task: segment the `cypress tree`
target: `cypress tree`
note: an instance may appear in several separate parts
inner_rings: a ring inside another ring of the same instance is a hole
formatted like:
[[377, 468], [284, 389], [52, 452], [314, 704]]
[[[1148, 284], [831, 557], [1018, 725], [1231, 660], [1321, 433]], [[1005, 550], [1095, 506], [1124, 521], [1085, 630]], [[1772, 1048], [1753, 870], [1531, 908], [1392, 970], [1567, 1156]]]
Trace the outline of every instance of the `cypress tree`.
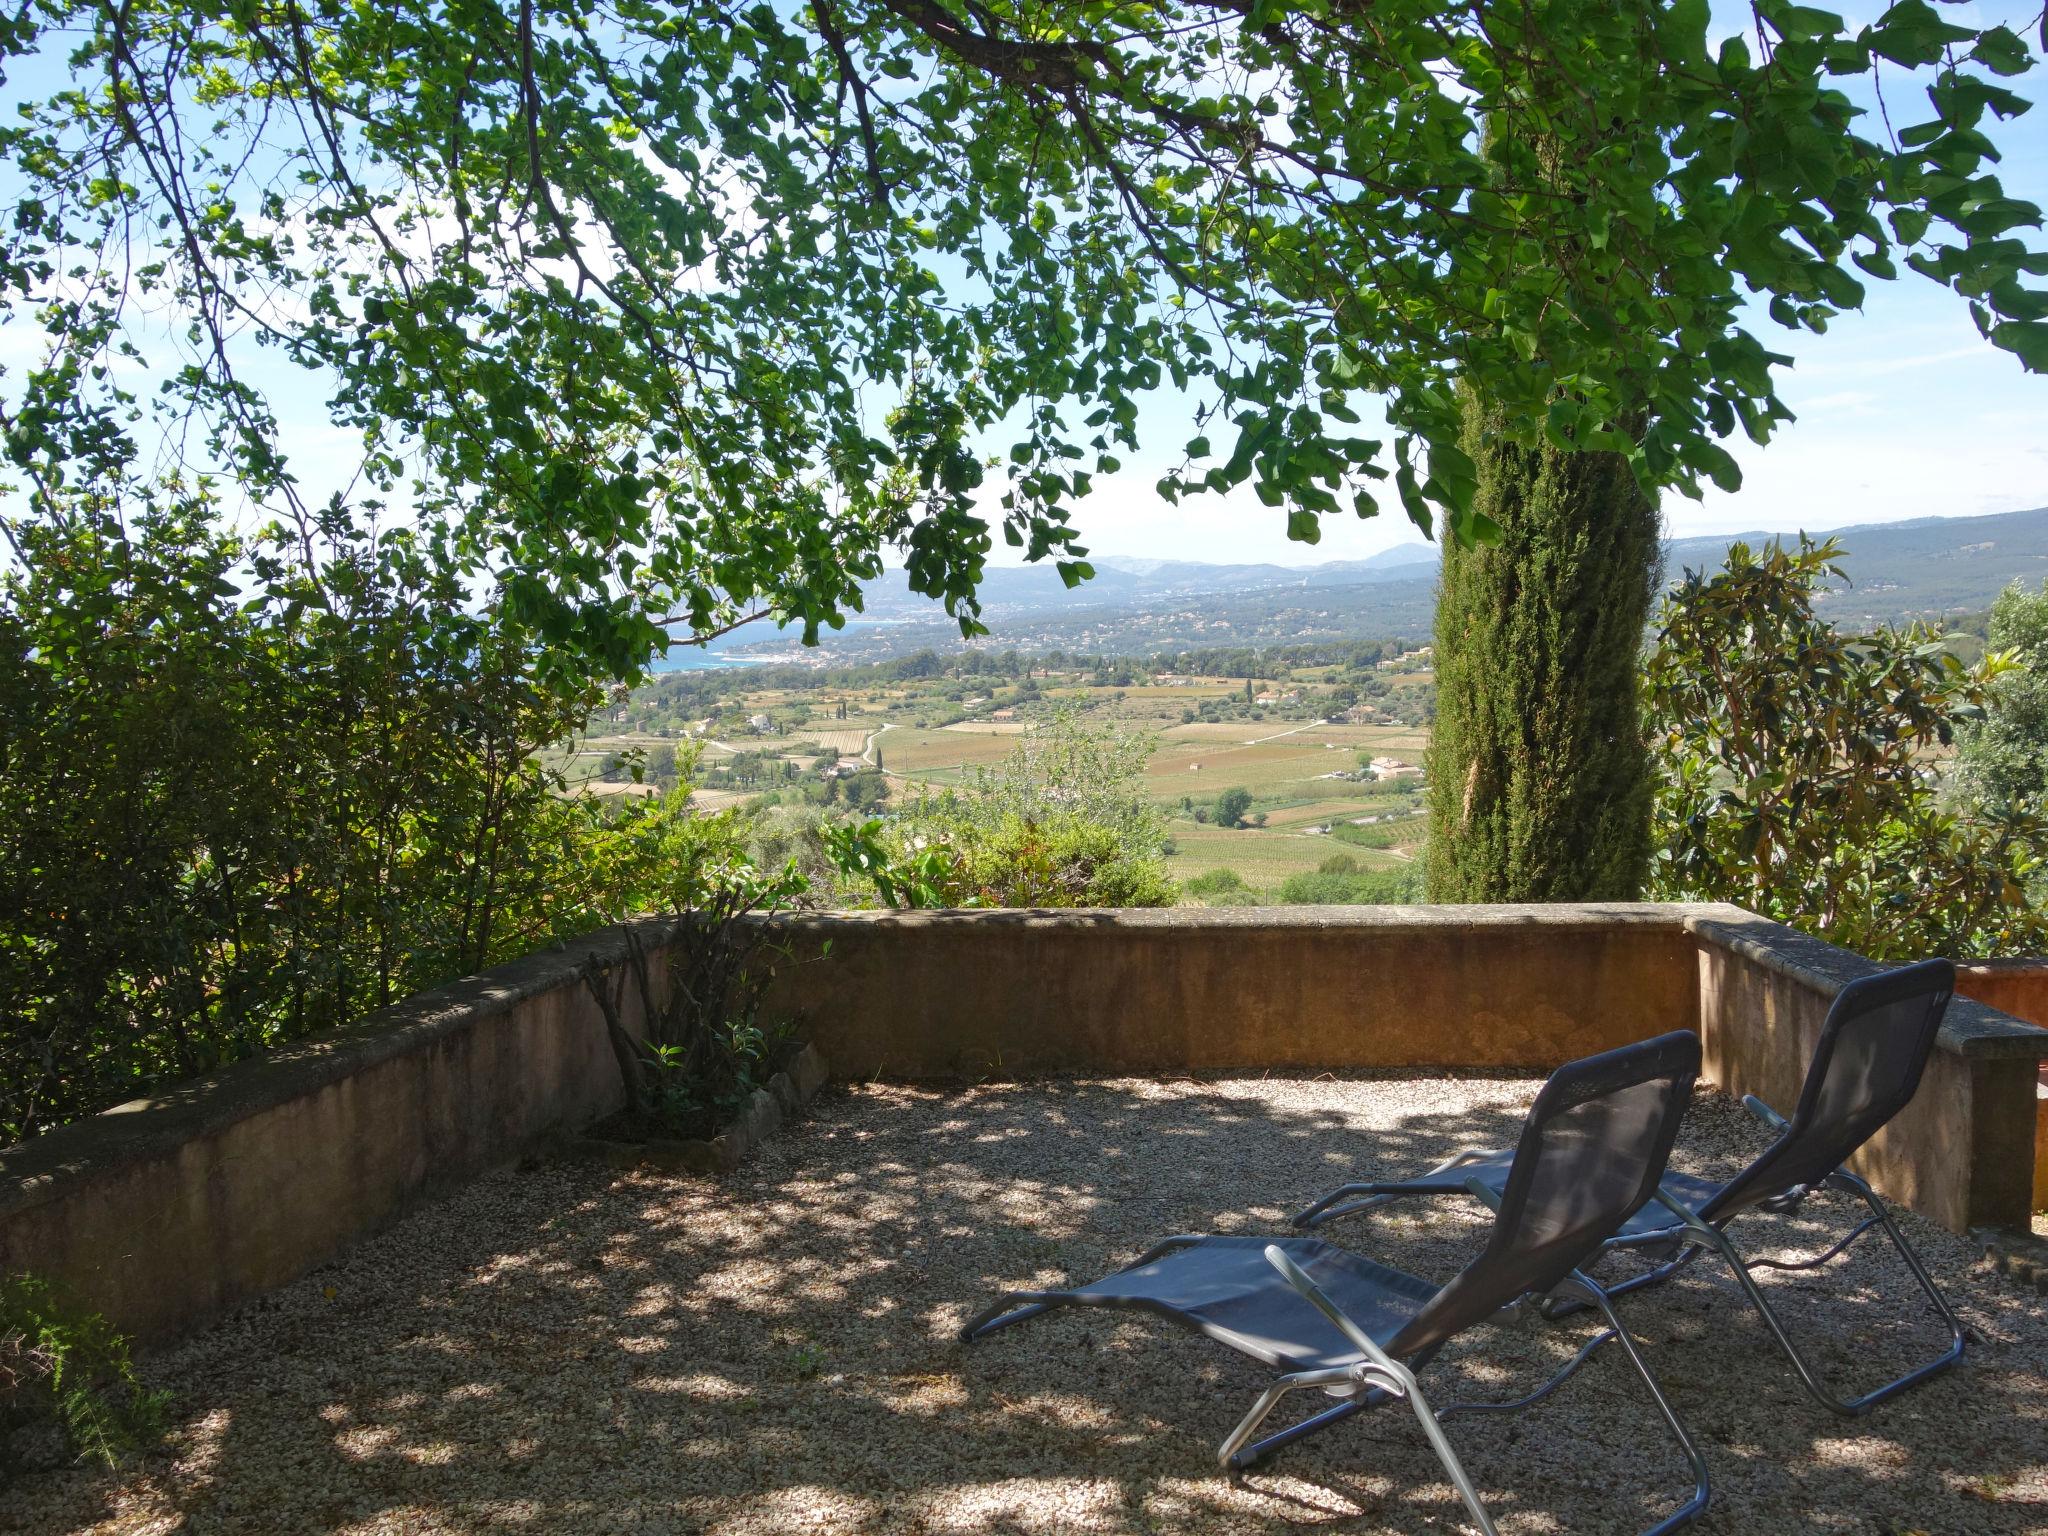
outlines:
[[1499, 414], [1467, 391], [1464, 447], [1479, 468], [1477, 507], [1501, 525], [1500, 543], [1463, 549], [1446, 540], [1435, 624], [1437, 714], [1428, 755], [1431, 814], [1426, 889], [1434, 902], [1633, 899], [1647, 878], [1650, 856], [1651, 769], [1638, 694], [1643, 639], [1659, 567], [1660, 516], [1620, 454], [1517, 446], [1501, 434]]

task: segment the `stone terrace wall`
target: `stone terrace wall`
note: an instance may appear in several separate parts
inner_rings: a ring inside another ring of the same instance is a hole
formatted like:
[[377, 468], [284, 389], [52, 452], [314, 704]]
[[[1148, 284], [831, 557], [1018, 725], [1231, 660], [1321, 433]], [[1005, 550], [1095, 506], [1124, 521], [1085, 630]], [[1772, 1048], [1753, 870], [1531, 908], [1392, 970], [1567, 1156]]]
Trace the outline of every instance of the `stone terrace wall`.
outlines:
[[[307, 1271], [425, 1200], [507, 1160], [550, 1131], [585, 1124], [617, 1107], [623, 1093], [599, 1013], [578, 976], [587, 959], [614, 966], [625, 958], [625, 930], [613, 929], [416, 997], [339, 1032], [290, 1046], [0, 1152], [0, 1269], [43, 1273], [129, 1333], [148, 1339], [177, 1333]], [[640, 1024], [637, 990], [626, 987], [623, 1023]], [[650, 943], [665, 939], [666, 924], [636, 925]]]
[[1695, 945], [1670, 906], [1619, 904], [1608, 906], [1316, 907], [826, 914], [789, 924], [787, 937], [803, 962], [785, 969], [784, 1004], [801, 1012], [840, 1078], [978, 1078], [1060, 1073], [1465, 1067], [1539, 1069], [1669, 1030], [1693, 1027], [1699, 1011]]
[[[845, 1078], [996, 1078], [1055, 1073], [1549, 1067], [1674, 1028], [1700, 1030], [1708, 1080], [1791, 1113], [1827, 1006], [1845, 981], [1882, 969], [1871, 961], [1728, 905], [1601, 905], [824, 914], [788, 927], [795, 954], [784, 1002], [807, 1015], [809, 1031]], [[1953, 1228], [2026, 1225], [2031, 1211], [2036, 1059], [2048, 1052], [2048, 1035], [1977, 1002], [1956, 999], [1917, 1099], [1853, 1163], [1881, 1192]]]
[[[2014, 1017], [2036, 1025], [2048, 1026], [2048, 959], [2035, 958], [1972, 963], [1959, 967], [1959, 992]], [[2048, 1069], [2044, 1069], [2035, 1089], [2035, 1137], [2032, 1181], [2034, 1210], [2048, 1210]]]
[[[1914, 1101], [1852, 1160], [1852, 1166], [1885, 1195], [1959, 1231], [1978, 1226], [2026, 1227], [2032, 1210], [2036, 1063], [2048, 1050], [2048, 1034], [1961, 994], [1949, 1006], [1937, 1047]], [[1858, 955], [1732, 907], [1691, 908], [1685, 925], [1700, 940], [1701, 1030], [1707, 1076], [1734, 1094], [1753, 1093], [1783, 1113], [1792, 1112], [1827, 1006], [1843, 984], [1883, 968]]]
[[[796, 964], [783, 967], [783, 996], [843, 1079], [994, 1078], [1040, 1074], [1547, 1067], [1673, 1028], [1700, 1028], [1711, 1078], [1789, 1109], [1819, 1020], [1836, 988], [1872, 964], [1730, 907], [1616, 906], [814, 914], [778, 924]], [[419, 1202], [617, 1105], [617, 1075], [597, 1013], [578, 976], [586, 962], [622, 963], [626, 931], [614, 929], [419, 997], [325, 1039], [300, 1044], [0, 1153], [0, 1268], [36, 1270], [62, 1282], [124, 1330], [155, 1339], [189, 1328], [320, 1263]], [[2048, 1036], [1977, 1003], [1957, 1002], [1920, 1098], [1860, 1165], [1886, 1193], [1954, 1227], [2026, 1222], [2034, 1063]], [[665, 928], [637, 925], [658, 956]]]

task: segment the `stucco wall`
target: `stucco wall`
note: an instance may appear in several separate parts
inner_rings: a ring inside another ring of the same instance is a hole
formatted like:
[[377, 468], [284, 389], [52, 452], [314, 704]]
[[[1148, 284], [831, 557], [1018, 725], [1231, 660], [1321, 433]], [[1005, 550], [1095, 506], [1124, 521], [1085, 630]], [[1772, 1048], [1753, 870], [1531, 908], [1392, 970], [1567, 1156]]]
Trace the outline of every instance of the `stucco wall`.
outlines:
[[[1711, 1078], [1789, 1108], [1827, 1000], [1870, 963], [1729, 907], [1555, 907], [1218, 909], [1145, 912], [822, 914], [780, 925], [796, 963], [782, 967], [784, 997], [843, 1078], [1013, 1077], [1055, 1073], [1553, 1067], [1571, 1058], [1676, 1028], [1700, 1028]], [[154, 1339], [191, 1327], [318, 1264], [421, 1201], [617, 1104], [617, 1072], [580, 969], [623, 959], [626, 931], [612, 930], [417, 998], [325, 1039], [304, 1043], [0, 1153], [0, 1267], [34, 1269], [64, 1283], [126, 1331]], [[1884, 1192], [1952, 1226], [2025, 1221], [2034, 1062], [2048, 1037], [1977, 1003], [1956, 1003], [1921, 1096], [1861, 1165]], [[657, 947], [666, 930], [646, 923], [635, 931]], [[627, 1024], [638, 1027], [637, 994], [626, 989]]]
[[[559, 1127], [581, 1125], [616, 1107], [622, 1091], [599, 1013], [577, 976], [586, 959], [615, 964], [625, 953], [624, 930], [612, 930], [428, 993], [367, 1017], [356, 1026], [255, 1059], [0, 1152], [0, 1270], [30, 1269], [55, 1280], [131, 1334], [154, 1339], [182, 1330], [305, 1272], [435, 1193], [451, 1189]], [[627, 1027], [639, 1027], [638, 993], [625, 989]], [[645, 924], [642, 935], [658, 943], [666, 925]]]
[[[2048, 1042], [2039, 1031], [1966, 996], [1950, 1004], [1938, 1045], [1914, 1101], [1858, 1154], [1851, 1165], [1884, 1194], [1958, 1231], [1981, 1225], [2025, 1227], [2032, 1208], [2036, 1063]], [[1734, 1094], [1753, 1093], [1783, 1113], [1791, 1113], [1830, 1001], [1844, 983], [1882, 968], [1860, 956], [1733, 908], [1700, 908], [1687, 917], [1687, 927], [1700, 939], [1701, 1030], [1707, 1076]]]
[[841, 1076], [903, 1078], [1016, 1076], [1067, 1072], [1555, 1066], [1572, 1058], [1694, 1023], [1698, 983], [1691, 939], [1669, 907], [1633, 904], [1602, 907], [1248, 908], [1107, 911], [855, 913], [802, 919], [787, 934], [802, 963], [785, 967], [785, 1004], [797, 1009]]

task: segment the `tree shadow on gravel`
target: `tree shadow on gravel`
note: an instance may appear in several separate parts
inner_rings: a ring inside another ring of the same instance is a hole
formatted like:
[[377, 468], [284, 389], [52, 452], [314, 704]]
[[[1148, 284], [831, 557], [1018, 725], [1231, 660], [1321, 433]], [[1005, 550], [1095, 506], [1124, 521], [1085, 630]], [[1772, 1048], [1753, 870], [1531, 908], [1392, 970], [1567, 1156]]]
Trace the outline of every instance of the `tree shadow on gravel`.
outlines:
[[[1098, 1311], [1049, 1315], [965, 1347], [957, 1327], [1001, 1290], [1093, 1279], [1174, 1231], [1280, 1232], [1288, 1215], [1341, 1179], [1414, 1173], [1465, 1145], [1511, 1145], [1537, 1081], [1406, 1076], [1369, 1079], [1062, 1082], [832, 1092], [732, 1179], [631, 1175], [560, 1161], [491, 1176], [149, 1365], [176, 1392], [183, 1426], [172, 1448], [122, 1472], [38, 1475], [0, 1493], [0, 1529], [144, 1531], [575, 1531], [971, 1533], [1465, 1530], [1460, 1505], [1404, 1409], [1361, 1415], [1237, 1481], [1217, 1471], [1213, 1450], [1266, 1380], [1257, 1366], [1156, 1318]], [[1625, 1300], [1624, 1314], [1709, 1456], [1717, 1487], [1703, 1531], [2008, 1532], [2048, 1527], [2048, 1345], [2040, 1302], [1975, 1271], [1962, 1241], [1913, 1220], [1909, 1231], [1983, 1340], [1959, 1369], [1851, 1424], [1807, 1401], [1728, 1276], [1704, 1261], [1669, 1286]], [[1678, 1500], [1687, 1472], [1624, 1361], [1606, 1352], [1546, 1404], [1524, 1415], [1453, 1421], [1450, 1431], [1506, 1532], [1635, 1531]], [[1857, 1390], [1937, 1350], [1942, 1338], [1890, 1250], [1866, 1240], [1822, 1274], [1765, 1281], [1817, 1366]], [[1591, 1324], [1513, 1316], [1463, 1337], [1428, 1373], [1438, 1399], [1514, 1397], [1540, 1383], [1590, 1335]], [[1477, 1252], [1490, 1218], [1463, 1199], [1414, 1202], [1324, 1228], [1323, 1236], [1437, 1281]], [[1764, 1140], [1725, 1098], [1701, 1096], [1677, 1161], [1700, 1172], [1729, 1173]], [[1850, 1210], [1839, 1202], [1790, 1218], [1744, 1218], [1752, 1252], [1818, 1251], [1846, 1229]]]

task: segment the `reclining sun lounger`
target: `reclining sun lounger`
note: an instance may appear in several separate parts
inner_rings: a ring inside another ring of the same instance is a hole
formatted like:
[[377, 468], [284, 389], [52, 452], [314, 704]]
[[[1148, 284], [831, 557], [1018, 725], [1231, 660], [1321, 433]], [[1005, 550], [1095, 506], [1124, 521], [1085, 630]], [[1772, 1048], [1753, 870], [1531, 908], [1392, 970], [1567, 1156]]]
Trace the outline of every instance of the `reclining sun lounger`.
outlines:
[[[1778, 1134], [1776, 1141], [1726, 1184], [1668, 1170], [1654, 1199], [1606, 1242], [1609, 1249], [1645, 1249], [1659, 1260], [1655, 1267], [1607, 1289], [1614, 1296], [1664, 1281], [1708, 1249], [1722, 1256], [1812, 1397], [1836, 1413], [1852, 1417], [1954, 1363], [1963, 1353], [1966, 1334], [1963, 1326], [1873, 1189], [1842, 1165], [1914, 1097], [1954, 987], [1954, 968], [1947, 960], [1931, 960], [1849, 983], [1836, 997], [1827, 1015], [1795, 1110], [1789, 1121], [1751, 1095], [1743, 1103]], [[1941, 1355], [1860, 1396], [1844, 1401], [1829, 1391], [1803, 1356], [1751, 1275], [1756, 1268], [1814, 1269], [1826, 1264], [1871, 1228], [1880, 1228], [1892, 1242], [1951, 1335]], [[1870, 1213], [1836, 1244], [1814, 1257], [1788, 1261], [1744, 1258], [1724, 1231], [1736, 1217], [1749, 1210], [1790, 1211], [1824, 1187], [1861, 1198]], [[1401, 1182], [1347, 1184], [1325, 1195], [1293, 1219], [1306, 1229], [1407, 1196], [1505, 1190], [1518, 1152], [1467, 1150], [1421, 1177]]]
[[[1699, 1038], [1681, 1031], [1567, 1065], [1545, 1083], [1527, 1117], [1508, 1173], [1498, 1188], [1472, 1189], [1497, 1212], [1485, 1249], [1443, 1287], [1313, 1239], [1215, 1236], [1168, 1237], [1129, 1267], [1072, 1291], [1022, 1290], [1006, 1293], [964, 1327], [970, 1341], [1051, 1310], [1073, 1306], [1139, 1307], [1193, 1328], [1280, 1372], [1220, 1448], [1225, 1468], [1247, 1468], [1282, 1446], [1371, 1406], [1406, 1402], [1481, 1531], [1494, 1536], [1495, 1526], [1439, 1423], [1457, 1413], [1519, 1409], [1543, 1400], [1609, 1341], [1618, 1342], [1689, 1459], [1695, 1481], [1689, 1497], [1645, 1534], [1657, 1536], [1690, 1522], [1706, 1508], [1711, 1493], [1704, 1461], [1603, 1291], [1577, 1269], [1656, 1191], [1700, 1065]], [[1529, 1293], [1598, 1307], [1608, 1323], [1556, 1376], [1516, 1402], [1430, 1405], [1416, 1376], [1449, 1341]], [[1340, 1402], [1261, 1440], [1253, 1437], [1285, 1396], [1317, 1388]]]

